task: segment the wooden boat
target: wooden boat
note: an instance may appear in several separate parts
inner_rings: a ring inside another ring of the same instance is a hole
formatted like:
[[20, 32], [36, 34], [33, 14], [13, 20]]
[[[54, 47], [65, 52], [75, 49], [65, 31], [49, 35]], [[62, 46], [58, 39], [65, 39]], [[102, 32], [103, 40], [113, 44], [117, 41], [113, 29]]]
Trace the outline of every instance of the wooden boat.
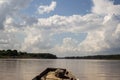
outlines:
[[40, 74], [31, 80], [77, 80], [74, 75], [70, 74], [72, 73], [66, 70], [67, 69], [55, 68], [48, 68], [45, 70]]

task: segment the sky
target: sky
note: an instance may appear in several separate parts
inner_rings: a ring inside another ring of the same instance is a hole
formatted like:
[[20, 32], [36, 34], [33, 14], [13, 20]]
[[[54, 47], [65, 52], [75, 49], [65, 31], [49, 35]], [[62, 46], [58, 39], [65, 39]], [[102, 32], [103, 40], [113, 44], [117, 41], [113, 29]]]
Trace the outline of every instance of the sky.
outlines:
[[103, 55], [116, 54], [120, 54], [120, 0], [68, 0], [17, 0], [0, 0], [0, 50], [15, 49], [19, 51], [23, 51], [31, 53], [50, 53], [54, 54], [58, 56], [75, 56], [96, 55]]

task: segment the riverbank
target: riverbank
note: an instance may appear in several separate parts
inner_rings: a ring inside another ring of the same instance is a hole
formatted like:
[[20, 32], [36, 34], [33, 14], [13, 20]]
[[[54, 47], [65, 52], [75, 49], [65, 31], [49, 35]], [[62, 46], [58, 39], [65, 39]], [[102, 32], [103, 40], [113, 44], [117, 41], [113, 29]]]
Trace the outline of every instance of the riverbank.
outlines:
[[97, 55], [85, 56], [80, 57], [82, 56], [74, 56], [68, 57], [64, 57], [64, 59], [97, 59], [102, 60], [100, 59], [113, 60], [120, 60], [120, 54], [116, 54], [112, 55]]
[[50, 53], [31, 53], [23, 52], [19, 52], [16, 50], [0, 50], [0, 58], [31, 58], [44, 59], [57, 59], [57, 56]]

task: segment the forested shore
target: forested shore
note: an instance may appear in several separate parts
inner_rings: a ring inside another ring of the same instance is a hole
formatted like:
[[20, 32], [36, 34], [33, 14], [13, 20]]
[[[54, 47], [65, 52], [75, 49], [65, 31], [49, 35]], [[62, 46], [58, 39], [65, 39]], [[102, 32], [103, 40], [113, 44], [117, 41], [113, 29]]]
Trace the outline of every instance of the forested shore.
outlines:
[[0, 58], [29, 58], [44, 59], [110, 59], [108, 60], [112, 59], [116, 60], [120, 60], [120, 54], [108, 55], [97, 55], [83, 56], [69, 56], [60, 58], [53, 54], [49, 53], [31, 53], [23, 52], [15, 50], [9, 50], [11, 49], [7, 50], [0, 50]]
[[112, 59], [116, 60], [120, 60], [120, 54], [116, 54], [112, 55], [97, 55], [85, 56], [80, 57], [82, 56], [75, 56], [67, 57], [63, 57], [66, 59], [107, 59], [110, 60], [110, 59], [114, 60]]
[[32, 58], [45, 59], [57, 59], [57, 56], [50, 53], [31, 53], [23, 52], [15, 50], [0, 50], [0, 58]]

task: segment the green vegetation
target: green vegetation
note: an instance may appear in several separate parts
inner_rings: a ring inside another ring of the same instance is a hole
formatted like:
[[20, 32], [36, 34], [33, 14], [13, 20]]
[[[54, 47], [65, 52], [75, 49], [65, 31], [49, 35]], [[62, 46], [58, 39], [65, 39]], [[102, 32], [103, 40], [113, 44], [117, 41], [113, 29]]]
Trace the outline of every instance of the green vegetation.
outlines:
[[[0, 50], [0, 58], [31, 58], [44, 59], [57, 59], [57, 56], [49, 53], [31, 53], [23, 52], [19, 52], [16, 50], [12, 50], [8, 49], [10, 50]], [[79, 56], [75, 56], [69, 57], [59, 58], [62, 59], [109, 59], [120, 60], [120, 54], [116, 54], [114, 55], [101, 55], [87, 56], [81, 56], [83, 57]]]
[[23, 52], [19, 52], [16, 50], [0, 50], [0, 58], [32, 58], [45, 59], [56, 59], [57, 57], [58, 56], [48, 53], [31, 53]]
[[76, 56], [69, 57], [65, 57], [65, 59], [110, 59], [108, 60], [112, 59], [116, 60], [120, 60], [120, 54], [115, 54], [117, 55], [100, 55], [88, 56], [78, 57], [80, 56], [74, 57]]

